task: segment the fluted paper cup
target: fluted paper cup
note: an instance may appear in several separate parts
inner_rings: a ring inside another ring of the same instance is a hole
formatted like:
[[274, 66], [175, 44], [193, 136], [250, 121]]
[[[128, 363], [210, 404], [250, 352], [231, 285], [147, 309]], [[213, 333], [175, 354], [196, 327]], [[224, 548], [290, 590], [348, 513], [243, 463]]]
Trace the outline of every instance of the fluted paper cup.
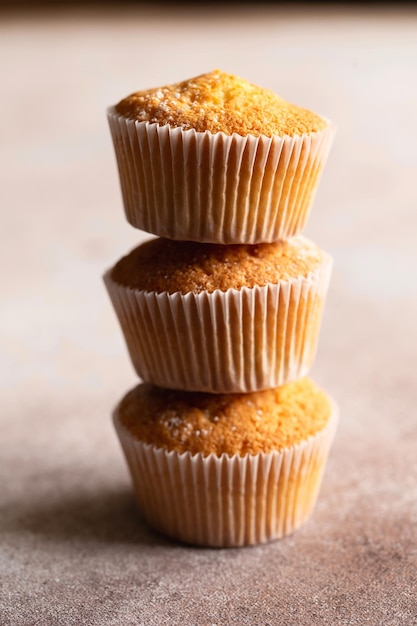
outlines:
[[281, 538], [295, 531], [309, 518], [315, 506], [338, 418], [338, 410], [333, 402], [333, 411], [327, 426], [321, 431], [299, 444], [278, 451], [241, 456], [191, 454], [165, 450], [139, 441], [121, 424], [117, 406], [113, 415], [114, 424], [129, 468], [140, 510], [149, 525], [166, 536], [194, 545], [218, 547], [234, 547], [258, 544]]
[[308, 276], [256, 287], [219, 291], [182, 294], [178, 292], [172, 294], [137, 290], [118, 284], [112, 278], [110, 269], [103, 278], [120, 324], [133, 365], [139, 377], [145, 381], [161, 387], [190, 391], [201, 391], [215, 393], [248, 392], [280, 386], [307, 374], [315, 358], [323, 310], [331, 272], [332, 258], [324, 253], [322, 265]]
[[172, 239], [225, 244], [249, 244], [275, 241], [297, 235], [304, 229], [327, 157], [335, 134], [335, 127], [330, 121], [324, 130], [297, 136], [277, 136], [273, 137], [202, 132], [128, 119], [119, 115], [111, 106], [107, 112], [119, 173], [124, 208], [128, 222], [135, 227], [159, 236]]

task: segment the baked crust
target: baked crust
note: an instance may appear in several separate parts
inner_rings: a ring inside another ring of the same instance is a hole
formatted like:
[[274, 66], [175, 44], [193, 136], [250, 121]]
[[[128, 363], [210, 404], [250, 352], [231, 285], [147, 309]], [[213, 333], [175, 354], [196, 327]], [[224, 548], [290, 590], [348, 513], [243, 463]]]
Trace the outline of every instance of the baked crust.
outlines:
[[302, 236], [298, 236], [286, 241], [248, 245], [226, 245], [176, 241], [160, 238], [152, 239], [137, 247], [117, 262], [111, 273], [111, 277], [118, 285], [146, 291], [173, 293], [180, 292], [184, 294], [190, 292], [199, 293], [203, 291], [210, 293], [216, 290], [251, 288], [300, 277], [307, 277], [310, 272], [315, 272], [323, 263], [323, 254], [317, 245]]
[[218, 456], [224, 453], [231, 455], [266, 453], [298, 444], [325, 428], [330, 418], [332, 409], [328, 395], [309, 378], [301, 378], [293, 382], [276, 388], [244, 394], [213, 394], [184, 392], [164, 389], [147, 384], [138, 385], [125, 396], [118, 407], [119, 420], [135, 439], [163, 448], [180, 452], [200, 453], [205, 456], [213, 453]]
[[164, 125], [168, 124], [174, 127], [181, 127], [185, 130], [193, 129], [199, 132], [209, 131], [213, 133], [222, 132], [229, 136], [235, 133], [241, 135], [292, 136], [321, 131], [327, 126], [327, 122], [320, 116], [306, 109], [287, 102], [269, 89], [262, 88], [243, 79], [216, 69], [208, 73], [170, 85], [139, 91], [131, 94], [116, 105], [116, 110], [122, 117]]

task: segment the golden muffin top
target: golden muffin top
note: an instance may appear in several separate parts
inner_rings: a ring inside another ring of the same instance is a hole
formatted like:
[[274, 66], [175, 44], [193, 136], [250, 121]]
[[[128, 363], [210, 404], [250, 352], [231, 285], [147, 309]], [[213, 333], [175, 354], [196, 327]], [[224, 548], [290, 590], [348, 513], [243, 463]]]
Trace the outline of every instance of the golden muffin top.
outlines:
[[316, 244], [301, 236], [284, 241], [248, 245], [244, 244], [226, 245], [178, 241], [161, 238], [154, 238], [142, 244], [120, 259], [111, 270], [111, 278], [119, 285], [145, 291], [174, 293], [179, 291], [183, 294], [190, 292], [198, 293], [205, 291], [211, 293], [216, 290], [251, 288], [290, 279], [307, 276], [318, 269], [324, 263], [324, 254]]
[[278, 388], [243, 394], [214, 394], [185, 392], [164, 389], [147, 384], [139, 384], [123, 398], [117, 409], [118, 419], [135, 439], [158, 447], [183, 453], [188, 451], [192, 454], [200, 453], [206, 456], [212, 453], [218, 456], [222, 454], [239, 455], [265, 453], [295, 445], [324, 429], [328, 423], [332, 412], [332, 406], [327, 394], [308, 378], [302, 378]]
[[183, 128], [184, 130], [193, 129], [199, 132], [209, 131], [213, 133], [222, 132], [228, 135], [235, 133], [243, 136], [250, 134], [257, 136], [287, 135], [291, 136], [320, 131], [327, 127], [327, 122], [318, 115], [308, 110], [289, 103], [268, 89], [262, 88], [234, 75], [217, 70], [174, 84], [136, 92], [121, 100], [115, 107], [118, 113], [126, 118]]

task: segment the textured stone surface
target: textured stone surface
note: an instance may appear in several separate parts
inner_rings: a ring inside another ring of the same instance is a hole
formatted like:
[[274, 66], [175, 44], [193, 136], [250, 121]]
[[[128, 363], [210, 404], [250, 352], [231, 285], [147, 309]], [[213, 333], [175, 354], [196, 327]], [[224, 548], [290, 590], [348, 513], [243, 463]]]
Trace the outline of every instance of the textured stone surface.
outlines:
[[[382, 11], [288, 12], [273, 7], [242, 10], [239, 17], [209, 13], [149, 11], [141, 7], [112, 15], [4, 16], [0, 23], [0, 58], [3, 93], [0, 118], [1, 260], [2, 264], [0, 322], [1, 347], [0, 530], [0, 623], [5, 626], [94, 625], [354, 625], [417, 625], [417, 517], [416, 322], [416, 182], [417, 28], [416, 13]], [[341, 419], [317, 506], [309, 522], [293, 536], [270, 545], [238, 550], [202, 550], [171, 543], [149, 531], [136, 513], [126, 468], [109, 417], [114, 405], [136, 380], [100, 276], [113, 262], [145, 237], [124, 221], [114, 158], [104, 108], [131, 91], [181, 80], [216, 67], [240, 75], [336, 121], [339, 129], [305, 234], [334, 255], [335, 264], [313, 376], [340, 403]]]

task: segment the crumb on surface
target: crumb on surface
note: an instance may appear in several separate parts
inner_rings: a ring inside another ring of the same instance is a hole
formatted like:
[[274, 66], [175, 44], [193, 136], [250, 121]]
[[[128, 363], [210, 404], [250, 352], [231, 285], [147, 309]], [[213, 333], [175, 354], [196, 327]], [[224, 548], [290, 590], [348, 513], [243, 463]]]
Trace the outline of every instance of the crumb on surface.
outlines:
[[321, 131], [327, 126], [327, 122], [315, 113], [288, 102], [270, 90], [259, 87], [243, 79], [216, 69], [208, 73], [170, 85], [135, 92], [120, 101], [115, 108], [120, 115], [132, 119], [176, 127], [181, 127], [185, 130], [193, 129], [199, 132], [209, 131], [212, 133], [223, 132], [228, 135], [235, 133], [243, 136], [250, 134], [257, 136], [288, 135], [292, 136]]
[[301, 442], [325, 428], [331, 416], [331, 404], [327, 394], [308, 378], [300, 379], [277, 388], [244, 394], [212, 394], [184, 392], [164, 389], [147, 384], [140, 384], [128, 393], [119, 404], [118, 413], [120, 421], [135, 439], [181, 453], [188, 451], [193, 454], [202, 453], [205, 457], [212, 452], [218, 456], [224, 453], [241, 455], [278, 450]]

